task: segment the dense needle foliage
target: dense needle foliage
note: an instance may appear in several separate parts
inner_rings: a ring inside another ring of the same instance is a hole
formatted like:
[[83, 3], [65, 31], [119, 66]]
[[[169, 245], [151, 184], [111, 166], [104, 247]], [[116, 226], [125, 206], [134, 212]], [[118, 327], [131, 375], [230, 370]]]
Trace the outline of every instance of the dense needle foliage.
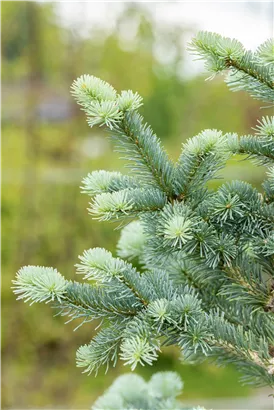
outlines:
[[[87, 249], [80, 258], [76, 272], [90, 283], [69, 282], [58, 272], [51, 268], [27, 266], [20, 269], [14, 282], [14, 291], [18, 298], [33, 302], [49, 302], [70, 320], [82, 318], [84, 324], [98, 318], [102, 326], [90, 343], [79, 348], [77, 352], [77, 365], [89, 373], [98, 371], [101, 366], [115, 365], [119, 357], [134, 370], [138, 364], [152, 364], [157, 358], [163, 344], [180, 346], [183, 361], [197, 361], [210, 357], [220, 363], [235, 363], [243, 375], [243, 381], [261, 385], [274, 385], [274, 283], [273, 279], [274, 265], [274, 117], [262, 117], [251, 135], [242, 136], [206, 129], [186, 142], [176, 164], [171, 161], [156, 136], [137, 111], [143, 100], [136, 92], [122, 91], [119, 95], [110, 84], [89, 75], [83, 75], [72, 84], [72, 93], [86, 114], [89, 126], [106, 126], [116, 149], [128, 163], [130, 175], [100, 170], [89, 174], [83, 181], [81, 190], [91, 197], [89, 211], [93, 218], [103, 221], [119, 221], [122, 228], [117, 250], [118, 258], [103, 248]], [[214, 74], [225, 71], [227, 84], [233, 91], [244, 90], [257, 99], [273, 104], [274, 98], [273, 72], [274, 54], [273, 42], [269, 39], [254, 53], [245, 50], [240, 42], [202, 31], [191, 41], [190, 50], [204, 60], [208, 69]], [[209, 189], [207, 182], [215, 178], [231, 156], [240, 154], [267, 168], [267, 177], [261, 192], [242, 180], [225, 183], [215, 191]]]

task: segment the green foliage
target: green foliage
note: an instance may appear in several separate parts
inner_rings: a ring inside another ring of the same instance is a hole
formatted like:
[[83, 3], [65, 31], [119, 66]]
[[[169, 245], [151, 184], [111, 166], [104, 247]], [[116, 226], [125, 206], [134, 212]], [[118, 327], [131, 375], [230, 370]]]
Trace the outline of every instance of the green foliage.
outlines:
[[229, 139], [229, 135], [225, 135], [223, 136], [221, 132], [216, 130], [206, 130], [187, 141], [183, 146], [182, 152], [177, 163], [176, 172], [174, 176], [174, 189], [177, 196], [181, 195], [181, 197], [191, 196], [191, 194], [200, 191], [205, 182], [213, 178], [214, 174], [221, 168], [223, 167], [228, 156], [227, 141]]
[[92, 407], [92, 410], [127, 410], [134, 409], [139, 410], [143, 409], [152, 410], [177, 410], [181, 409], [190, 410], [205, 410], [200, 407], [190, 408], [186, 409], [176, 398], [183, 388], [183, 384], [178, 375], [173, 372], [158, 372], [153, 375], [147, 384], [142, 377], [132, 374], [125, 374], [117, 378], [101, 397], [99, 397]]
[[[125, 155], [138, 182], [122, 175], [100, 173], [87, 176], [83, 188], [92, 198], [90, 213], [101, 220], [117, 220], [123, 222], [139, 217], [139, 224], [132, 223], [124, 229], [119, 244], [119, 255], [131, 258], [138, 257], [141, 266], [139, 271], [131, 264], [113, 256], [106, 250], [95, 248], [84, 252], [76, 269], [93, 283], [89, 286], [66, 282], [53, 304], [72, 319], [84, 317], [84, 321], [101, 318], [102, 328], [89, 345], [79, 347], [77, 354], [77, 364], [88, 372], [97, 372], [100, 366], [115, 365], [118, 357], [134, 369], [139, 364], [152, 364], [158, 357], [162, 344], [180, 346], [184, 360], [201, 360], [208, 356], [225, 363], [234, 362], [244, 374], [245, 380], [259, 384], [273, 384], [273, 224], [274, 214], [269, 192], [272, 187], [272, 167], [269, 172], [268, 189], [263, 195], [250, 185], [242, 181], [235, 181], [221, 186], [216, 191], [210, 190], [207, 183], [234, 153], [250, 156], [265, 165], [273, 164], [273, 144], [272, 119], [263, 118], [257, 127], [256, 145], [253, 138], [243, 137], [207, 129], [185, 143], [177, 164], [170, 160], [152, 131], [135, 111], [140, 101], [136, 94], [126, 93], [121, 107], [121, 98], [111, 86], [91, 76], [85, 76], [74, 82], [73, 91], [88, 116], [90, 125], [104, 124], [109, 128], [117, 149]], [[236, 65], [221, 65], [223, 59], [240, 62], [243, 73], [254, 69], [239, 43], [210, 34], [201, 34], [195, 43], [204, 57], [211, 56], [219, 71]], [[265, 66], [257, 56], [263, 74], [258, 80], [263, 84], [256, 95], [252, 74], [250, 95], [261, 96], [266, 88], [271, 95], [271, 91]], [[32, 301], [37, 301], [36, 289], [41, 281], [42, 272], [37, 269], [38, 275], [32, 278], [32, 286], [20, 295]], [[21, 285], [19, 275], [15, 283], [19, 290]], [[126, 239], [126, 244], [123, 255], [123, 244]]]
[[274, 149], [273, 145], [274, 131], [274, 117], [269, 118], [268, 116], [263, 117], [261, 121], [258, 121], [258, 125], [255, 129], [256, 132], [254, 136], [244, 136], [239, 139], [239, 144], [236, 152], [246, 154], [248, 154], [248, 158], [252, 158], [260, 165], [272, 165], [274, 160]]
[[273, 102], [274, 98], [274, 75], [273, 64], [274, 60], [273, 45], [273, 39], [268, 40], [258, 48], [258, 50], [254, 53], [245, 50], [242, 44], [235, 39], [225, 38], [218, 34], [206, 32], [200, 32], [192, 41], [189, 48], [192, 52], [196, 53], [200, 58], [205, 60], [207, 69], [215, 74], [226, 70], [230, 70], [226, 80], [229, 87], [234, 91], [243, 90], [248, 92], [255, 98], [267, 102]]
[[[3, 373], [2, 406], [6, 408], [31, 407], [87, 407], [117, 374], [127, 370], [121, 362], [104, 376], [103, 370], [90, 384], [90, 378], [80, 374], [71, 352], [78, 346], [93, 337], [96, 325], [83, 326], [80, 331], [71, 333], [76, 323], [69, 323], [64, 332], [62, 316], [51, 318], [52, 311], [44, 308], [42, 304], [34, 304], [30, 310], [26, 305], [16, 303], [10, 285], [16, 271], [22, 266], [29, 264], [45, 266], [49, 264], [65, 274], [67, 279], [74, 279], [73, 265], [84, 248], [102, 246], [112, 251], [121, 231], [113, 229], [113, 224], [94, 222], [84, 210], [87, 208], [86, 197], [79, 194], [79, 181], [94, 169], [120, 170], [123, 164], [111, 150], [103, 135], [103, 127], [90, 129], [83, 120], [83, 114], [71, 99], [71, 117], [41, 121], [37, 103], [67, 101], [69, 84], [88, 69], [93, 75], [100, 76], [120, 90], [131, 88], [144, 97], [145, 109], [141, 108], [147, 121], [161, 139], [172, 158], [176, 158], [181, 142], [205, 128], [217, 128], [227, 132], [232, 130], [242, 134], [250, 132], [250, 127], [254, 126], [260, 103], [241, 94], [235, 99], [222, 82], [204, 82], [204, 74], [183, 79], [180, 75], [185, 59], [181, 46], [184, 36], [184, 25], [156, 26], [144, 7], [131, 3], [124, 3], [115, 26], [106, 31], [105, 26], [90, 25], [89, 36], [83, 37], [75, 26], [75, 31], [61, 23], [57, 3], [24, 2], [3, 2], [1, 7], [2, 39], [2, 98], [2, 292], [2, 365]], [[186, 393], [188, 398], [242, 396], [247, 395], [252, 389], [237, 383], [237, 373], [232, 367], [218, 368], [208, 362], [195, 366], [181, 366], [176, 348], [166, 348], [154, 367], [140, 367], [139, 372], [147, 378], [156, 370], [174, 369], [180, 373], [188, 387]], [[236, 162], [233, 158], [223, 172], [224, 179], [242, 177], [258, 187], [265, 176], [263, 167], [255, 173], [255, 166], [248, 161]], [[133, 20], [132, 27], [146, 21], [147, 30], [139, 30], [133, 44], [130, 38], [120, 39], [120, 25], [127, 24]], [[174, 60], [161, 61], [146, 47], [149, 40], [153, 49], [158, 45], [165, 50], [174, 49]], [[35, 61], [42, 72], [42, 85], [33, 84], [35, 97], [30, 95]], [[33, 20], [26, 15], [26, 6], [39, 11]], [[90, 144], [95, 145], [94, 157], [90, 158]], [[85, 20], [85, 10], [79, 6], [79, 13]], [[34, 23], [38, 31], [30, 35]], [[29, 124], [26, 120], [26, 114], [32, 118]], [[269, 108], [263, 114], [273, 114]], [[126, 12], [131, 7], [131, 16]]]
[[144, 247], [146, 239], [143, 230], [141, 223], [137, 220], [131, 222], [126, 226], [124, 228], [121, 233], [119, 241], [117, 245], [117, 252], [119, 257], [131, 260], [137, 258], [141, 261], [141, 258], [144, 251]]
[[62, 276], [56, 269], [50, 268], [39, 267], [31, 266], [26, 266], [18, 271], [15, 282], [14, 293], [18, 295], [17, 299], [25, 299], [25, 302], [32, 300], [32, 303], [37, 302], [45, 302], [47, 303], [56, 299], [61, 303], [62, 298], [66, 287], [66, 280]]

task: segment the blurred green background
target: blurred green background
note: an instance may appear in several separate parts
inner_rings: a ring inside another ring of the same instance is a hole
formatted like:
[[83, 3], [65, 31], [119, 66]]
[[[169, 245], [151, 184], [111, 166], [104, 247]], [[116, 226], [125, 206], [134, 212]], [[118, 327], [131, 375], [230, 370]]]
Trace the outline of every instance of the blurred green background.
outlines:
[[[78, 346], [90, 342], [95, 325], [86, 325], [73, 333], [75, 323], [64, 325], [64, 317], [52, 317], [54, 312], [49, 307], [37, 305], [31, 307], [16, 301], [11, 289], [11, 281], [20, 267], [26, 264], [54, 266], [68, 278], [75, 278], [74, 265], [79, 254], [90, 247], [101, 246], [113, 251], [119, 234], [112, 224], [94, 222], [87, 213], [88, 198], [80, 194], [79, 186], [82, 178], [93, 169], [118, 170], [123, 165], [100, 129], [89, 129], [84, 116], [70, 96], [69, 89], [74, 79], [84, 73], [89, 73], [108, 81], [117, 89], [132, 89], [139, 92], [144, 98], [143, 114], [163, 142], [174, 161], [179, 155], [182, 142], [205, 128], [214, 128], [241, 133], [248, 133], [261, 115], [260, 105], [243, 93], [234, 94], [228, 91], [221, 77], [206, 83], [204, 74], [183, 75], [188, 59], [183, 45], [198, 30], [185, 24], [156, 25], [149, 10], [136, 3], [124, 3], [115, 14], [115, 4], [108, 3], [108, 9], [114, 8], [111, 28], [100, 24], [91, 24], [87, 35], [82, 35], [79, 25], [63, 25], [55, 3], [22, 2], [2, 2], [2, 277], [2, 408], [89, 408], [94, 399], [107, 387], [118, 374], [130, 370], [120, 364], [105, 375], [103, 371], [96, 377], [83, 375], [75, 366], [75, 352]], [[169, 369], [179, 371], [185, 383], [184, 399], [199, 399], [202, 405], [204, 398], [246, 396], [254, 393], [252, 388], [240, 386], [238, 376], [233, 368], [220, 369], [208, 363], [198, 366], [185, 366], [180, 363], [178, 351], [168, 347], [154, 367], [139, 368], [136, 372], [148, 377], [155, 371]], [[243, 178], [259, 187], [264, 175], [264, 170], [256, 169], [248, 162], [239, 162], [235, 157], [223, 172], [225, 179]], [[77, 11], [80, 21], [85, 12], [78, 2]]]

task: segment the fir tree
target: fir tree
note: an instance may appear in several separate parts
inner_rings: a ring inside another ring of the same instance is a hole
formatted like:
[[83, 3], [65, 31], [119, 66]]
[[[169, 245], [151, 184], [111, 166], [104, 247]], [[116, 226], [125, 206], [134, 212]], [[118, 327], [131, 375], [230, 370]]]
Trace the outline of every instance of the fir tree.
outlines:
[[[90, 343], [79, 348], [77, 352], [77, 365], [89, 374], [96, 373], [103, 366], [115, 365], [119, 358], [133, 370], [139, 365], [151, 365], [157, 359], [163, 344], [179, 346], [184, 361], [198, 361], [209, 357], [220, 363], [234, 363], [243, 375], [243, 381], [273, 386], [274, 374], [274, 283], [273, 279], [274, 265], [274, 117], [261, 117], [254, 133], [246, 136], [206, 129], [183, 144], [182, 151], [176, 164], [171, 161], [156, 136], [137, 111], [143, 100], [136, 92], [122, 91], [119, 95], [110, 84], [89, 75], [83, 75], [72, 84], [72, 93], [86, 114], [89, 126], [99, 125], [107, 128], [116, 150], [127, 160], [130, 176], [118, 172], [94, 171], [83, 180], [82, 191], [91, 197], [89, 211], [93, 218], [103, 221], [118, 221], [123, 228], [117, 249], [117, 257], [102, 248], [87, 249], [80, 258], [76, 270], [88, 283], [67, 281], [59, 272], [51, 268], [27, 266], [20, 269], [14, 282], [14, 293], [24, 301], [50, 303], [70, 320], [82, 318], [82, 324], [99, 318], [102, 327]], [[205, 61], [207, 69], [215, 75], [223, 71], [227, 74], [225, 81], [233, 91], [244, 90], [257, 99], [274, 104], [274, 46], [272, 40], [268, 40], [253, 53], [245, 50], [241, 43], [212, 33], [200, 32], [190, 45], [190, 50]], [[241, 180], [225, 183], [214, 191], [209, 189], [207, 182], [216, 177], [229, 158], [237, 153], [267, 167], [267, 178], [260, 192], [251, 185]], [[141, 268], [136, 270], [136, 260]]]

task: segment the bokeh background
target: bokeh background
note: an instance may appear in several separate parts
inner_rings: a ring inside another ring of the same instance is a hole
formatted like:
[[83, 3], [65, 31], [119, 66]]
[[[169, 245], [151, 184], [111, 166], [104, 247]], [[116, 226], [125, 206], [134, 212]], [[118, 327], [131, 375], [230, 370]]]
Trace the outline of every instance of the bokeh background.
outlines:
[[[112, 224], [94, 222], [87, 213], [88, 198], [80, 193], [79, 185], [84, 175], [95, 169], [120, 170], [122, 163], [101, 130], [89, 128], [82, 113], [71, 98], [69, 88], [74, 79], [84, 73], [92, 74], [110, 82], [116, 89], [131, 89], [140, 93], [144, 98], [143, 114], [165, 145], [170, 156], [176, 161], [183, 142], [206, 127], [248, 134], [259, 116], [270, 113], [270, 109], [260, 110], [261, 104], [252, 100], [244, 93], [232, 94], [220, 78], [206, 82], [201, 63], [193, 60], [186, 49], [187, 42], [200, 29], [215, 31], [225, 35], [238, 37], [247, 48], [255, 49], [258, 45], [273, 34], [273, 2], [199, 2], [163, 3], [27, 2], [2, 2], [2, 269], [2, 408], [89, 408], [94, 399], [107, 387], [118, 374], [130, 370], [120, 364], [105, 375], [102, 370], [97, 377], [83, 375], [75, 366], [75, 352], [78, 346], [90, 341], [95, 326], [86, 325], [73, 333], [75, 324], [64, 325], [65, 319], [61, 317], [52, 318], [54, 312], [49, 307], [37, 305], [31, 307], [16, 301], [10, 287], [16, 271], [24, 264], [54, 266], [68, 278], [75, 278], [74, 264], [84, 249], [100, 245], [114, 252], [119, 233]], [[136, 371], [147, 378], [156, 370], [177, 370], [185, 382], [183, 397], [186, 403], [199, 403], [210, 408], [234, 408], [271, 408], [265, 391], [260, 391], [238, 384], [239, 375], [232, 366], [222, 369], [208, 363], [197, 366], [187, 366], [180, 363], [177, 348], [168, 348], [153, 367], [140, 368]], [[242, 162], [235, 157], [223, 172], [224, 179], [243, 178], [260, 188], [265, 170], [255, 168], [248, 161]]]

